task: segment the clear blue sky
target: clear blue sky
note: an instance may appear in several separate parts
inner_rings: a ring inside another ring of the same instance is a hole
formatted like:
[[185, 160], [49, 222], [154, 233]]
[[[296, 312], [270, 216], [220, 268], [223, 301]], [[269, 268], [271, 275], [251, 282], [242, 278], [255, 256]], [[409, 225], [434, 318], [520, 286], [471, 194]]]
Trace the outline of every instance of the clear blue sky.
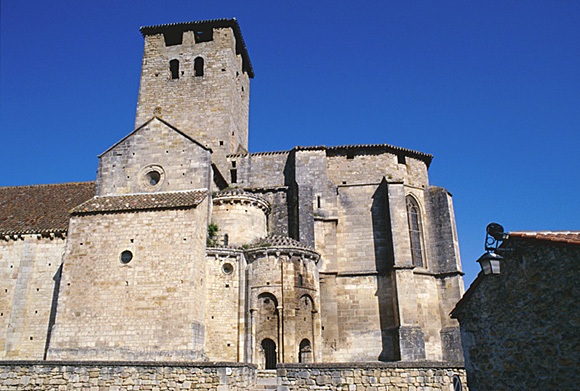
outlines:
[[227, 1], [58, 1], [5, 0], [1, 1], [0, 186], [95, 180], [98, 155], [133, 129], [143, 44], [139, 26], [207, 19], [237, 17], [256, 73], [251, 85], [250, 151], [285, 150], [297, 145], [386, 143], [434, 154], [430, 172], [431, 184], [447, 188], [453, 195], [467, 288], [479, 269], [474, 260], [483, 253], [484, 229], [491, 220], [501, 223], [508, 230], [580, 230], [578, 199], [580, 192], [580, 45], [580, 1], [565, 1]]

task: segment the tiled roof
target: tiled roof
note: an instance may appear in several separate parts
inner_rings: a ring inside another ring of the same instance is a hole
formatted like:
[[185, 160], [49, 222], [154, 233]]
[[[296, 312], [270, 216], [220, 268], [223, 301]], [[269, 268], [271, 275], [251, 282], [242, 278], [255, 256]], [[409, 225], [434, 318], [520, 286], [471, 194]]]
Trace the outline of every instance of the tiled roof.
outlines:
[[136, 210], [167, 209], [196, 207], [207, 195], [207, 191], [203, 190], [198, 190], [194, 191], [171, 192], [157, 193], [135, 194], [112, 196], [96, 196], [73, 209], [71, 213], [78, 214], [117, 212]]
[[536, 240], [553, 242], [575, 244], [580, 244], [580, 231], [517, 231], [515, 232], [509, 232], [510, 238], [519, 238]]
[[249, 195], [253, 196], [253, 194], [244, 190], [244, 189], [239, 188], [235, 188], [233, 189], [229, 189], [216, 192], [215, 192], [214, 196], [218, 196], [237, 195]]
[[250, 78], [254, 77], [253, 69], [250, 61], [248, 52], [238, 23], [236, 19], [227, 19], [218, 19], [199, 21], [176, 23], [148, 26], [141, 27], [140, 31], [144, 37], [148, 35], [158, 34], [173, 30], [189, 31], [207, 27], [217, 28], [230, 27], [234, 32], [236, 40], [236, 52], [242, 55], [244, 70], [247, 71]]
[[283, 150], [284, 151], [274, 151], [256, 152], [250, 153], [248, 152], [244, 153], [228, 154], [227, 157], [229, 158], [233, 158], [249, 156], [261, 156], [274, 155], [287, 154], [291, 151], [287, 151]]
[[95, 182], [83, 182], [79, 183], [54, 184], [11, 187], [0, 187], [0, 234], [25, 234], [59, 232], [67, 231], [71, 209], [94, 196], [95, 192]]
[[266, 237], [259, 239], [250, 245], [251, 248], [268, 247], [291, 247], [314, 251], [312, 248], [297, 241], [289, 237], [281, 235], [271, 235]]

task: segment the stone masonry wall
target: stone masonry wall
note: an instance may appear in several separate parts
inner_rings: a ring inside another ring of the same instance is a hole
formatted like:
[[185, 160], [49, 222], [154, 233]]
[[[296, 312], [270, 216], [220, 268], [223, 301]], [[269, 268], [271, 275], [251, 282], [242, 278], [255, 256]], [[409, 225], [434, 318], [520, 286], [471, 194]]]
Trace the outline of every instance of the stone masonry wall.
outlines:
[[[283, 151], [279, 152], [268, 152], [228, 156], [228, 164], [231, 169], [235, 169], [237, 173], [237, 183], [231, 183], [232, 186], [239, 186], [247, 188], [255, 188], [284, 186], [287, 185], [285, 175], [285, 170], [287, 170], [289, 152]], [[228, 178], [228, 182], [230, 178], [229, 173], [226, 173]]]
[[[267, 216], [263, 209], [249, 202], [245, 203], [233, 199], [231, 200], [222, 200], [214, 203], [212, 212], [211, 221], [218, 226], [217, 236], [220, 244], [225, 244], [241, 246], [252, 242], [267, 235]], [[228, 243], [225, 243], [225, 235], [228, 235]]]
[[255, 389], [256, 369], [252, 364], [222, 363], [140, 363], [118, 362], [48, 362], [44, 361], [28, 362], [12, 362], [0, 361], [0, 391], [20, 391], [31, 390], [40, 391], [73, 390], [102, 391], [138, 390], [145, 391], [176, 390], [233, 391], [251, 391]]
[[551, 244], [547, 241], [533, 243], [509, 239], [510, 252], [502, 252], [501, 274], [484, 276], [480, 274], [452, 314], [459, 320], [470, 389], [478, 391], [507, 390], [578, 390], [579, 329], [580, 299], [579, 271], [580, 245]]
[[427, 275], [415, 274], [415, 281], [417, 304], [418, 323], [424, 333], [425, 341], [425, 354], [427, 359], [434, 361], [442, 361], [442, 347], [440, 334], [442, 322], [441, 316], [449, 317], [447, 314], [443, 315], [440, 312], [440, 298], [438, 292], [438, 284], [434, 277]]
[[[97, 195], [117, 195], [121, 194], [199, 189], [205, 188], [209, 189], [211, 185], [211, 177], [210, 164], [211, 155], [210, 151], [202, 147], [169, 127], [155, 118], [145, 126], [131, 134], [101, 156], [99, 162], [97, 185]], [[151, 186], [144, 176], [151, 165], [163, 168], [159, 185]]]
[[[205, 245], [207, 228], [207, 198], [194, 209], [150, 211], [73, 216], [71, 220], [55, 326], [50, 343], [49, 359], [184, 361], [202, 359], [205, 335], [204, 310]], [[133, 259], [125, 265], [120, 260], [120, 253], [126, 250], [133, 252]]]
[[392, 285], [388, 276], [382, 276], [375, 274], [369, 275], [324, 275], [320, 284], [322, 313], [322, 336], [324, 341], [322, 362], [350, 362], [373, 361], [393, 356], [391, 339], [386, 334], [387, 330], [394, 326], [393, 299]]
[[[422, 201], [426, 212], [424, 228], [429, 234], [428, 251], [431, 260], [430, 265], [431, 270], [435, 272], [442, 273], [461, 271], [461, 266], [458, 240], [451, 194], [446, 190], [440, 187], [429, 186], [423, 194], [425, 198], [416, 197]], [[458, 297], [453, 304], [458, 301]]]
[[206, 258], [206, 312], [205, 317], [206, 321], [206, 342], [205, 346], [207, 357], [212, 360], [243, 362], [244, 343], [243, 338], [245, 327], [244, 317], [246, 309], [245, 305], [245, 263], [242, 252], [238, 250], [218, 249], [212, 249]]
[[57, 237], [50, 238], [38, 235], [23, 235], [16, 239], [0, 240], [0, 359], [42, 359], [44, 355], [54, 294], [60, 280], [60, 268], [65, 247], [65, 239]]
[[288, 218], [289, 213], [288, 208], [288, 189], [284, 187], [278, 187], [280, 188], [275, 188], [256, 190], [255, 193], [268, 201], [271, 206], [271, 210], [268, 216], [268, 222], [267, 226], [269, 235], [279, 235], [288, 236], [289, 229]]
[[453, 377], [457, 376], [463, 385], [462, 389], [467, 391], [465, 370], [462, 366], [432, 362], [412, 363], [398, 362], [400, 363], [380, 363], [312, 364], [308, 365], [282, 364], [278, 366], [278, 375], [280, 379], [278, 389], [280, 391], [300, 391], [313, 390], [348, 391], [453, 391]]
[[378, 152], [374, 153], [361, 150], [359, 151], [352, 149], [352, 155], [342, 152], [328, 151], [327, 156], [328, 178], [337, 185], [344, 184], [350, 185], [355, 184], [380, 182], [385, 175], [391, 178], [403, 179], [405, 184], [420, 187], [424, 187], [428, 186], [428, 179], [427, 166], [423, 161], [410, 157], [406, 157], [406, 164], [401, 164], [397, 162], [397, 155], [385, 152]]
[[374, 272], [378, 270], [386, 270], [389, 260], [389, 237], [385, 188], [377, 183], [373, 185], [349, 186], [339, 186], [338, 191], [338, 212], [337, 243], [338, 251], [337, 264], [339, 272]]

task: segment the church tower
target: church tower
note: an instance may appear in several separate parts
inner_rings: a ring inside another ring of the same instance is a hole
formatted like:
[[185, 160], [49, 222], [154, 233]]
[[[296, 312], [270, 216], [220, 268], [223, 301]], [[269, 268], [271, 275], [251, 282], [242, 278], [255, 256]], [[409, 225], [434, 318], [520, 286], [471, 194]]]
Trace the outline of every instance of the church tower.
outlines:
[[221, 174], [226, 178], [226, 155], [247, 152], [248, 148], [249, 81], [254, 76], [247, 50], [236, 19], [213, 20], [151, 26], [140, 29], [145, 41], [135, 127], [139, 127], [154, 116], [162, 119], [213, 151], [212, 160], [220, 170]]

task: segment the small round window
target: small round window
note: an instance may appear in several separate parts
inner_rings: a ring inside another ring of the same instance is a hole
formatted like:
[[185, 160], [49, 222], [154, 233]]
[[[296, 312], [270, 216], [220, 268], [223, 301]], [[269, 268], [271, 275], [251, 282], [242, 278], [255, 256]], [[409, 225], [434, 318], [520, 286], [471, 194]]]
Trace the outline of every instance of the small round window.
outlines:
[[232, 273], [234, 269], [232, 264], [228, 263], [224, 263], [222, 266], [222, 271], [226, 274], [230, 274]]
[[148, 181], [150, 186], [155, 186], [160, 182], [161, 176], [159, 172], [155, 171], [150, 171], [150, 172], [146, 174], [147, 180]]
[[133, 258], [133, 254], [131, 251], [127, 250], [126, 250], [121, 253], [120, 258], [121, 263], [126, 264], [128, 264]]
[[165, 177], [165, 173], [162, 167], [158, 165], [149, 165], [143, 168], [142, 168], [139, 174], [139, 182], [140, 186], [143, 190], [150, 191], [154, 191], [160, 188], [163, 183]]

